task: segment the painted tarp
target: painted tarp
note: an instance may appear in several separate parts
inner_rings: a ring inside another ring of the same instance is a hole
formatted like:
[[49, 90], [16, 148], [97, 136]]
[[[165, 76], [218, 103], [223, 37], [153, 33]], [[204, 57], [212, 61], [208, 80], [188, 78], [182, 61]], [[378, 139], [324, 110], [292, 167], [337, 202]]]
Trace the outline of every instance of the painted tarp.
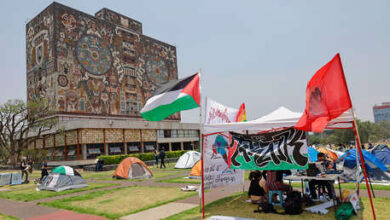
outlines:
[[304, 131], [296, 130], [293, 128], [289, 128], [283, 130], [258, 134], [251, 134], [249, 135], [245, 134], [231, 133], [231, 142], [229, 152], [229, 157], [228, 162], [231, 169], [262, 170], [279, 170], [302, 169], [308, 169], [308, 154], [306, 134]]

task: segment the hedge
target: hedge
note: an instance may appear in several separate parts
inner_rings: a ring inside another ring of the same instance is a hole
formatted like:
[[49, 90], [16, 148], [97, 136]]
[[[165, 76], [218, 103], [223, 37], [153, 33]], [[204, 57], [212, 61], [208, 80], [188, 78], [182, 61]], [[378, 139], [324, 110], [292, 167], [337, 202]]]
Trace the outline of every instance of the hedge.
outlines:
[[[98, 157], [99, 159], [103, 159], [105, 165], [114, 164], [118, 164], [124, 159], [128, 157], [134, 157], [138, 158], [143, 161], [155, 160], [153, 151], [149, 153], [141, 153], [131, 154], [111, 155], [103, 155]], [[188, 151], [186, 150], [182, 151], [167, 151], [165, 152], [166, 156], [166, 158], [177, 158], [184, 154], [184, 153]]]

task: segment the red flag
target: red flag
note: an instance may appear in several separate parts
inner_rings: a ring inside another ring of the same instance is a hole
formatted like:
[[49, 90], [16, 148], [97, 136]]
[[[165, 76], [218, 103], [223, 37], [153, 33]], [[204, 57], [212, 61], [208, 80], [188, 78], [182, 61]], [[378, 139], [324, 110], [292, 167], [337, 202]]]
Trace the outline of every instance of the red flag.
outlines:
[[304, 113], [296, 125], [295, 128], [300, 130], [318, 132], [322, 132], [327, 125], [329, 121], [336, 118], [352, 107], [352, 106], [341, 62], [340, 55], [336, 53], [336, 56], [328, 63], [319, 70], [316, 73], [309, 82], [306, 89], [306, 105]]

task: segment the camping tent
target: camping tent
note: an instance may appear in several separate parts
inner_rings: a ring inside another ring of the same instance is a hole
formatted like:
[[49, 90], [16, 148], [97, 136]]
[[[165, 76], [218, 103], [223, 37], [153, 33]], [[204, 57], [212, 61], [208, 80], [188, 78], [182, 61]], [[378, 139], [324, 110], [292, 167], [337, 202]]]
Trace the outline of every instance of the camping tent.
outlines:
[[116, 169], [113, 175], [114, 177], [124, 179], [139, 179], [150, 178], [153, 176], [152, 173], [144, 162], [139, 159], [135, 157], [128, 157], [121, 162]]
[[194, 151], [190, 151], [188, 152], [187, 152], [181, 156], [175, 165], [175, 168], [181, 169], [192, 168], [195, 164], [196, 162], [200, 160], [201, 156], [199, 152]]
[[59, 192], [64, 190], [81, 188], [86, 187], [88, 187], [84, 180], [78, 172], [72, 168], [67, 166], [60, 166], [55, 168], [54, 168], [50, 174], [46, 177], [44, 178], [43, 182], [39, 185], [38, 189], [41, 190], [47, 190]]
[[338, 157], [337, 154], [327, 148], [323, 147], [321, 148], [319, 148], [318, 151], [325, 154], [330, 161], [333, 162], [337, 161]]
[[[238, 132], [247, 131], [250, 133], [255, 133], [263, 131], [269, 131], [275, 129], [283, 128], [294, 127], [300, 118], [303, 113], [293, 112], [288, 109], [284, 107], [280, 107], [269, 114], [257, 119], [245, 122], [236, 122], [221, 124], [206, 124], [203, 126], [204, 134], [207, 134], [217, 132], [226, 132], [231, 131]], [[337, 118], [330, 121], [325, 129], [349, 128], [353, 127], [352, 123], [353, 119], [351, 111], [347, 110], [341, 115]]]
[[202, 164], [201, 166], [202, 161], [200, 159], [192, 168], [191, 172], [190, 173], [190, 178], [200, 178], [201, 176], [201, 168]]
[[319, 152], [314, 148], [312, 147], [308, 147], [308, 151], [309, 161], [312, 162], [316, 162], [317, 160], [317, 156]]
[[374, 148], [373, 149], [371, 152], [375, 157], [379, 159], [382, 163], [386, 165], [390, 165], [390, 150], [387, 145], [379, 145]]
[[[365, 150], [362, 150], [363, 156], [364, 161], [368, 168], [369, 169], [379, 168], [379, 169], [383, 171], [387, 171], [388, 170], [386, 166], [377, 158], [372, 154]], [[340, 161], [344, 161], [344, 166], [351, 168], [354, 168], [356, 165], [356, 149], [350, 149], [342, 156], [337, 160]]]

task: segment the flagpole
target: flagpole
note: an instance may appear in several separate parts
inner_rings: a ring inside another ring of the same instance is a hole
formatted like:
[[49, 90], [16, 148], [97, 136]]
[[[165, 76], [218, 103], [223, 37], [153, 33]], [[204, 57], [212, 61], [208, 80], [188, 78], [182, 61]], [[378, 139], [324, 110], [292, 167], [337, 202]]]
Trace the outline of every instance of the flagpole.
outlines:
[[203, 220], [205, 217], [205, 213], [204, 194], [204, 146], [203, 142], [204, 142], [203, 138], [204, 138], [203, 134], [202, 117], [202, 101], [201, 82], [201, 68], [199, 71], [199, 81], [200, 99], [200, 108], [199, 113], [200, 131], [200, 137], [201, 155], [201, 166], [202, 174], [201, 179], [202, 177], [201, 190], [201, 196], [202, 212], [202, 216]]
[[[367, 175], [365, 165], [363, 161], [363, 156], [361, 148], [361, 144], [360, 139], [358, 127], [356, 121], [356, 119], [353, 106], [351, 99], [350, 101], [351, 103], [351, 111], [353, 119], [353, 131], [355, 136], [356, 144], [358, 151], [359, 151], [360, 159], [362, 163], [363, 172], [366, 184], [367, 191], [369, 196], [371, 208], [372, 210], [374, 220], [376, 220], [376, 216], [374, 207], [372, 199], [370, 190], [367, 179]], [[343, 79], [347, 89], [347, 92], [350, 100], [350, 96], [348, 86], [346, 82], [343, 66], [341, 59], [340, 57], [340, 62], [342, 74]]]
[[[359, 152], [361, 164], [362, 164], [363, 171], [366, 184], [367, 191], [369, 196], [371, 208], [372, 210], [374, 220], [376, 220], [376, 216], [374, 207], [371, 194], [370, 188], [368, 183], [366, 169], [365, 164], [363, 160], [363, 156], [361, 146], [361, 144], [359, 132], [353, 108], [352, 106], [351, 110], [352, 108], [353, 122], [353, 129], [355, 136], [357, 148]], [[358, 167], [358, 164], [357, 165]]]

